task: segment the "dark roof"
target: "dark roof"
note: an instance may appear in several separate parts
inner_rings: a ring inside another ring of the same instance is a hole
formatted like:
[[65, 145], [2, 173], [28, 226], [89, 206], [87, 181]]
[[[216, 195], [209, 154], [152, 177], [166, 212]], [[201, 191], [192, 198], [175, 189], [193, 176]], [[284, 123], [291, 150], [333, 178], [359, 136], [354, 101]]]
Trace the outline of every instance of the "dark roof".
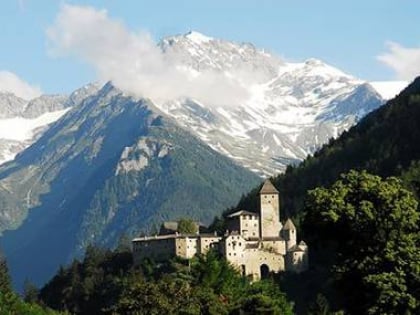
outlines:
[[230, 218], [238, 216], [246, 215], [259, 216], [259, 214], [258, 213], [250, 212], [245, 210], [242, 210], [235, 212], [227, 216]]
[[278, 190], [277, 190], [269, 179], [266, 179], [260, 191], [260, 194], [277, 194], [279, 193]]

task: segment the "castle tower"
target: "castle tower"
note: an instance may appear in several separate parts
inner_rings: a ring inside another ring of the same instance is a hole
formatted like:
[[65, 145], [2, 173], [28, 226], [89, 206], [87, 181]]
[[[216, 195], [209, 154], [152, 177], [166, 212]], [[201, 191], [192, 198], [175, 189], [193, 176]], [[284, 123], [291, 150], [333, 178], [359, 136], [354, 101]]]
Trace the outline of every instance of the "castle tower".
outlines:
[[286, 222], [284, 226], [282, 231], [282, 235], [286, 242], [286, 250], [288, 251], [293, 248], [296, 244], [297, 233], [296, 228], [291, 219], [289, 217]]
[[260, 238], [275, 237], [279, 237], [280, 231], [282, 227], [280, 220], [279, 205], [279, 193], [273, 185], [270, 180], [266, 180], [263, 185], [260, 191]]

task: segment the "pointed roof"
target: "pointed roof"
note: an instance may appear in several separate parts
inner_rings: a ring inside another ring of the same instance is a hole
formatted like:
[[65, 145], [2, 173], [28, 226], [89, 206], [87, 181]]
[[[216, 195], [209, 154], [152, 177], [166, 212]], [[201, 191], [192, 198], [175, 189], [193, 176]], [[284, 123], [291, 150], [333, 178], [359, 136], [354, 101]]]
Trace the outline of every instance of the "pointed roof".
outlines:
[[299, 246], [306, 247], [307, 247], [307, 244], [302, 240], [299, 244]]
[[294, 224], [290, 218], [288, 219], [287, 220], [283, 228], [283, 230], [296, 230], [296, 228]]
[[277, 190], [269, 179], [266, 179], [260, 191], [260, 194], [277, 194], [279, 193], [278, 190]]

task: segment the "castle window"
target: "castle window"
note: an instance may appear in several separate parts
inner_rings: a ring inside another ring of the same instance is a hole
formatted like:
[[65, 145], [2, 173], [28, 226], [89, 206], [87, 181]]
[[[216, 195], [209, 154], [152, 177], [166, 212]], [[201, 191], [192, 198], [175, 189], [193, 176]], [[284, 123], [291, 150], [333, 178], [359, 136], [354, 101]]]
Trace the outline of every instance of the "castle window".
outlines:
[[241, 242], [240, 241], [238, 245], [241, 246]]
[[274, 195], [272, 195], [272, 198], [274, 198]]
[[254, 227], [257, 227], [257, 224], [255, 222]]
[[236, 253], [234, 253], [234, 256], [236, 256]]

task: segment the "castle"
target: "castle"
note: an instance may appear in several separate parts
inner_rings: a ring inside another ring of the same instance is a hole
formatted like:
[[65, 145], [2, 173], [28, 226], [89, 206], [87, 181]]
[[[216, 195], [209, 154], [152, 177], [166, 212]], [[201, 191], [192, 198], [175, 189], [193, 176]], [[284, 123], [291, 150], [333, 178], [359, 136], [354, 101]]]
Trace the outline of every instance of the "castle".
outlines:
[[[230, 214], [228, 217], [226, 234], [222, 236], [197, 232], [197, 234], [187, 235], [175, 232], [170, 234], [136, 238], [132, 240], [134, 264], [138, 264], [146, 257], [159, 261], [167, 260], [175, 256], [189, 259], [198, 254], [204, 254], [211, 249], [217, 250], [234, 266], [244, 275], [256, 280], [266, 276], [270, 272], [290, 271], [295, 272], [302, 272], [308, 268], [308, 246], [302, 241], [297, 244], [297, 231], [291, 219], [287, 220], [283, 226], [280, 220], [279, 203], [279, 193], [270, 181], [266, 179], [260, 191], [260, 214], [243, 210]], [[176, 231], [176, 226], [171, 228]]]

